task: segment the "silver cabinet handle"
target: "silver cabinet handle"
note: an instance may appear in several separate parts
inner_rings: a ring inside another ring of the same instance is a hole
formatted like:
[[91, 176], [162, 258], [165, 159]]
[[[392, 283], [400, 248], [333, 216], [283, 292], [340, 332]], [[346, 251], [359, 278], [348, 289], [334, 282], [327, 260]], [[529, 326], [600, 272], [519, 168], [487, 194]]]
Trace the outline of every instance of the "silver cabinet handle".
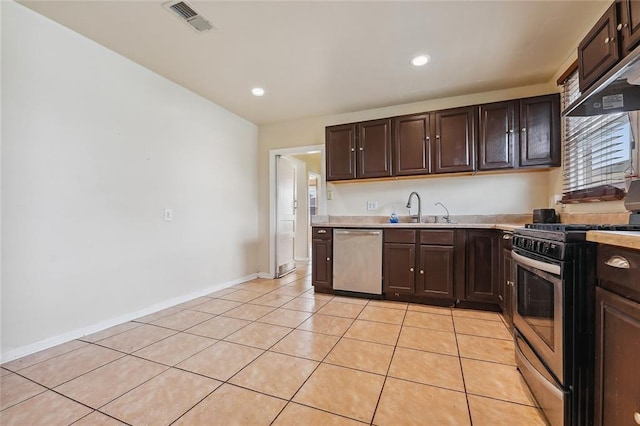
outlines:
[[414, 270], [414, 269], [412, 266], [410, 269], [410, 272], [413, 272]]
[[351, 148], [351, 152], [354, 152], [355, 150], [355, 148]]
[[440, 135], [436, 135], [436, 139], [440, 139]]
[[499, 299], [499, 300], [503, 301], [504, 300], [502, 295], [498, 295]]
[[504, 234], [502, 238], [505, 240], [508, 240], [512, 238], [512, 235], [510, 234]]
[[526, 132], [526, 128], [522, 128], [521, 130], [522, 132]]
[[609, 43], [611, 39], [608, 37], [606, 39], [605, 37], [604, 43], [607, 44]]
[[345, 229], [339, 229], [341, 230], [336, 230], [334, 231], [334, 235], [372, 235], [376, 236], [381, 235], [382, 231], [378, 230], [353, 229], [349, 230]]
[[630, 265], [628, 260], [621, 256], [615, 255], [605, 262], [606, 265], [616, 268], [623, 269], [630, 269]]
[[318, 230], [317, 233], [320, 234], [326, 234], [327, 232], [326, 230], [320, 229], [322, 230]]
[[328, 261], [332, 260], [328, 257], [325, 259]]
[[634, 420], [639, 426], [640, 424], [640, 412], [635, 412], [634, 415]]
[[420, 274], [424, 275], [424, 270], [420, 270]]
[[365, 149], [362, 147], [360, 147], [359, 150], [362, 151]]
[[619, 32], [622, 28], [623, 27], [621, 23], [619, 23], [616, 28]]

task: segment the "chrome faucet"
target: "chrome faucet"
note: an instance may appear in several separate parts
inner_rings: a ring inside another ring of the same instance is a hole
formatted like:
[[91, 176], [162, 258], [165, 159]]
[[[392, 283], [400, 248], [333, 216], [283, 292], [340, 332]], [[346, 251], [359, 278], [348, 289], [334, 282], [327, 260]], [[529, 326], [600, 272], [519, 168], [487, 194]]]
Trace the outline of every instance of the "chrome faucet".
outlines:
[[[446, 216], [443, 216], [443, 218], [444, 222], [449, 223], [451, 223], [450, 216], [448, 209], [440, 202], [435, 203], [436, 206], [440, 205], [441, 206], [445, 209], [446, 213]], [[437, 219], [437, 217], [435, 218]], [[435, 221], [437, 222], [437, 220]]]
[[[422, 222], [421, 221], [421, 200], [419, 194], [414, 191], [410, 193], [406, 207], [407, 208], [409, 209], [410, 217], [418, 223]], [[418, 210], [417, 215], [415, 215], [411, 214], [410, 210], [412, 206], [411, 202], [412, 200], [412, 196], [415, 195], [417, 199], [418, 203]]]

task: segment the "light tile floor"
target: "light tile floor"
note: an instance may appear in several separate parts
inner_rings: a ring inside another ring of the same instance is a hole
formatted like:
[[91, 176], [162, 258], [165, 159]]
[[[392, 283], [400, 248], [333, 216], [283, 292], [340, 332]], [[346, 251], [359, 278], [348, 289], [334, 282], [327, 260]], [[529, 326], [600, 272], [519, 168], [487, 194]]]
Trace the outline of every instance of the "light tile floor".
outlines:
[[542, 425], [546, 423], [515, 366], [513, 341], [499, 314], [314, 294], [307, 266], [279, 280], [257, 279], [2, 365], [0, 371], [0, 424], [5, 425], [271, 425]]

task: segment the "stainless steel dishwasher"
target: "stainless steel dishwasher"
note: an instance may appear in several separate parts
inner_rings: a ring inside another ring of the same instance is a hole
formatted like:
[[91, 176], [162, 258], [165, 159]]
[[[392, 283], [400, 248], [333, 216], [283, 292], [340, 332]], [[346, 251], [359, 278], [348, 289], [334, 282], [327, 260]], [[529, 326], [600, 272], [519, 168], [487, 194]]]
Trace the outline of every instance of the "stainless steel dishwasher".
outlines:
[[333, 229], [333, 290], [375, 295], [382, 295], [382, 230], [370, 229]]

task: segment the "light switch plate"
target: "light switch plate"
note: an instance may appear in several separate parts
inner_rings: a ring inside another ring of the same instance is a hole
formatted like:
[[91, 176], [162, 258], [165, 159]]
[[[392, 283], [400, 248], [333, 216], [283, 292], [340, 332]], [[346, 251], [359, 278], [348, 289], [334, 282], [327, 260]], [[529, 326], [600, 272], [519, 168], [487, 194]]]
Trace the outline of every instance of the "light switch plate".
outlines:
[[376, 211], [378, 207], [378, 202], [376, 201], [367, 201], [367, 210], [370, 211]]

